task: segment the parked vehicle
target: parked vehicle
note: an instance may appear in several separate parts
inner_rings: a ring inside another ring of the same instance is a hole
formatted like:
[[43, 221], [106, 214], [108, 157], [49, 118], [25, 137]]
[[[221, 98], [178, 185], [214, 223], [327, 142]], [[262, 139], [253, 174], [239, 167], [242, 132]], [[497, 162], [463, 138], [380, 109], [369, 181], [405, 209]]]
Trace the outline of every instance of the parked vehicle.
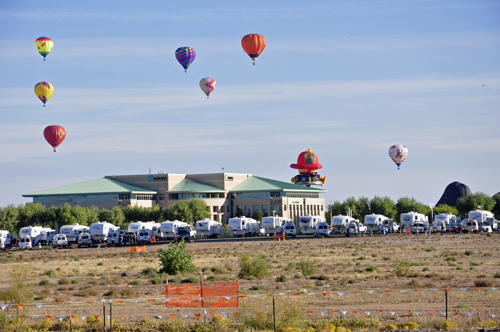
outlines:
[[379, 232], [379, 231], [383, 226], [385, 222], [389, 220], [389, 218], [383, 215], [377, 214], [371, 213], [373, 214], [367, 215], [365, 216], [364, 223], [367, 228], [367, 232]]
[[19, 244], [19, 248], [22, 249], [32, 249], [32, 240], [30, 236], [28, 235], [21, 235], [20, 237]]
[[[382, 227], [389, 227], [389, 232], [395, 233], [399, 231], [400, 226], [392, 219], [385, 219], [387, 220], [383, 220], [381, 228]], [[382, 231], [383, 233], [383, 230]]]
[[330, 234], [330, 226], [328, 223], [324, 222], [318, 222], [317, 224], [317, 228], [315, 236], [319, 237], [321, 236], [328, 237]]
[[481, 231], [481, 232], [492, 233], [492, 230], [490, 226], [482, 226]]
[[120, 228], [106, 221], [99, 221], [99, 222], [91, 224], [89, 233], [92, 237], [92, 239], [98, 242], [106, 242], [107, 240], [109, 231], [119, 229]]
[[122, 232], [119, 227], [117, 230], [110, 230], [108, 234], [107, 242], [107, 246], [119, 245], [123, 245], [124, 243], [124, 238], [122, 234]]
[[78, 238], [77, 243], [79, 248], [83, 246], [92, 247], [93, 244], [91, 235], [88, 233], [81, 233]]
[[332, 218], [332, 225], [333, 229], [331, 232], [332, 235], [337, 234], [342, 234], [345, 230], [346, 227], [348, 223], [354, 220], [354, 218], [350, 216], [342, 215], [337, 215]]
[[261, 221], [261, 225], [264, 230], [264, 235], [272, 235], [276, 233], [280, 233], [284, 232], [282, 226], [287, 222], [291, 220], [281, 217], [263, 217]]
[[434, 216], [434, 222], [433, 224], [437, 222], [438, 221], [442, 221], [444, 222], [446, 227], [446, 231], [450, 231], [456, 224], [460, 219], [461, 218], [457, 218], [454, 214], [450, 213], [442, 213]]
[[54, 236], [56, 235], [56, 231], [52, 229], [48, 228], [43, 228], [41, 232], [40, 238], [40, 242], [42, 245], [51, 244], [53, 241]]
[[493, 229], [498, 229], [497, 222], [494, 218], [494, 214], [492, 212], [483, 210], [473, 210], [475, 211], [470, 211], [468, 214], [468, 218], [471, 219], [475, 219], [478, 223], [479, 228], [481, 228], [484, 226], [489, 226]]
[[67, 239], [66, 235], [62, 234], [56, 234], [53, 240], [53, 248], [68, 248], [69, 244], [67, 240]]
[[180, 221], [174, 220], [176, 221], [168, 221], [161, 223], [160, 230], [162, 232], [164, 240], [165, 239], [175, 239], [178, 227], [187, 227], [188, 225], [187, 223]]
[[239, 218], [230, 218], [228, 221], [228, 229], [232, 232], [234, 236], [240, 236], [238, 237], [246, 236], [244, 237], [258, 235], [260, 232], [260, 223], [254, 219], [245, 217]]
[[0, 230], [0, 244], [2, 249], [10, 248], [12, 244], [12, 237], [9, 231], [4, 230]]
[[211, 220], [207, 218], [205, 218], [205, 219], [197, 221], [196, 224], [196, 232], [198, 237], [205, 238], [217, 238], [218, 236], [222, 236], [222, 224], [216, 221]]
[[285, 235], [285, 239], [287, 237], [296, 237], [296, 228], [294, 223], [290, 221], [284, 224], [283, 227]]
[[441, 220], [437, 220], [433, 223], [432, 230], [433, 232], [437, 232], [446, 231], [447, 228], [446, 225], [445, 221]]
[[60, 229], [60, 233], [66, 235], [66, 236], [68, 243], [73, 244], [71, 243], [76, 243], [78, 239], [80, 234], [85, 232], [89, 233], [89, 227], [87, 226], [81, 225], [77, 224], [67, 225], [62, 226]]
[[476, 219], [467, 219], [467, 223], [466, 230], [468, 232], [472, 232], [477, 233], [479, 230], [479, 224]]
[[409, 213], [405, 213], [401, 214], [401, 225], [404, 231], [405, 230], [411, 230], [414, 225], [417, 224], [419, 225], [416, 227], [422, 227], [425, 229], [429, 228], [428, 217], [422, 214], [415, 212], [407, 212]]
[[351, 221], [347, 224], [346, 228], [349, 228], [349, 226], [352, 230], [352, 225], [355, 225], [356, 230], [358, 235], [367, 233], [367, 227], [356, 219]]
[[355, 235], [353, 236], [358, 236], [360, 233], [359, 229], [357, 224], [353, 222], [351, 222], [346, 226], [345, 231], [345, 235], [348, 236]]
[[299, 217], [299, 226], [301, 234], [308, 235], [315, 235], [316, 233], [317, 226], [318, 222], [326, 222], [326, 219], [322, 217], [318, 216], [306, 215], [307, 216], [303, 216]]
[[420, 222], [414, 222], [410, 229], [412, 233], [422, 233], [426, 232], [426, 228], [424, 223]]
[[186, 243], [190, 242], [190, 235], [189, 230], [185, 227], [179, 227], [177, 230], [177, 235], [176, 233], [175, 240], [176, 242], [180, 242], [183, 238]]
[[138, 244], [145, 243], [151, 243], [152, 239], [154, 235], [152, 230], [148, 229], [141, 229], [137, 238], [137, 242]]
[[39, 242], [41, 236], [41, 232], [43, 228], [44, 227], [38, 226], [28, 226], [20, 229], [19, 234], [20, 238], [24, 235], [25, 235], [29, 236], [32, 242]]

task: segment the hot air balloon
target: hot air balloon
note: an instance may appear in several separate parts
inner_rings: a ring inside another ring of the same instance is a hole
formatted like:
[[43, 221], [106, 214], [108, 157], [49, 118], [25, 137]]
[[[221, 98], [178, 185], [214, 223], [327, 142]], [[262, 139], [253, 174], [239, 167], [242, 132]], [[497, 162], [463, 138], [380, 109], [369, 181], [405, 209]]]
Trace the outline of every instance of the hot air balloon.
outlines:
[[185, 70], [186, 74], [187, 73], [187, 69], [192, 63], [195, 60], [196, 56], [196, 52], [193, 48], [189, 47], [180, 47], [176, 50], [175, 54], [176, 58], [181, 65], [182, 65]]
[[39, 99], [43, 102], [45, 108], [45, 103], [49, 100], [52, 95], [54, 91], [53, 87], [50, 83], [46, 82], [40, 82], [35, 85], [34, 89], [35, 93]]
[[210, 94], [214, 91], [216, 86], [216, 82], [213, 78], [207, 77], [203, 78], [202, 78], [199, 83], [200, 87], [207, 96], [207, 100], [208, 99]]
[[404, 145], [400, 144], [395, 144], [388, 149], [389, 156], [398, 167], [398, 171], [401, 164], [402, 163], [403, 163], [406, 158], [408, 154], [408, 150]]
[[35, 40], [35, 47], [39, 53], [43, 56], [45, 62], [45, 57], [50, 53], [53, 47], [53, 41], [49, 38], [45, 37], [41, 37]]
[[62, 126], [58, 125], [50, 125], [45, 128], [43, 133], [46, 140], [54, 149], [54, 152], [56, 152], [56, 148], [62, 143], [66, 136], [66, 132], [64, 128]]
[[254, 66], [255, 64], [255, 60], [261, 53], [265, 48], [266, 46], [266, 41], [265, 37], [259, 34], [248, 34], [241, 39], [242, 46], [246, 53], [250, 56], [253, 61]]

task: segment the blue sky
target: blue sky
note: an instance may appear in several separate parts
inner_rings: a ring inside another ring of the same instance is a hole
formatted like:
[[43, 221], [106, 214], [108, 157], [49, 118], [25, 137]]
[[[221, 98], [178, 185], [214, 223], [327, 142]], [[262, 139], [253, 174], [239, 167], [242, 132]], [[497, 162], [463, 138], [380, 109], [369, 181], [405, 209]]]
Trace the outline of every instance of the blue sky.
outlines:
[[[311, 147], [324, 167], [319, 173], [326, 176], [325, 202], [363, 196], [387, 195], [394, 199], [412, 196], [425, 203], [436, 203], [447, 184], [460, 180], [473, 190], [493, 195], [500, 190], [500, 19], [500, 1], [483, 0], [294, 1], [193, 1], [189, 2], [151, 1], [132, 2], [120, 1], [3, 1], [0, 7], [0, 40], [4, 46], [0, 56], [0, 206], [29, 202], [23, 194], [116, 174], [142, 174], [150, 172], [200, 173], [237, 172], [288, 181], [297, 173], [288, 166], [295, 162], [299, 153]], [[254, 66], [240, 45], [241, 38], [250, 32], [265, 35], [268, 45]], [[43, 129], [52, 123], [66, 127], [67, 137], [55, 154], [43, 138]], [[191, 45], [198, 55], [186, 74], [174, 57], [175, 48]], [[408, 158], [399, 171], [386, 154], [389, 147], [399, 142], [409, 148]], [[55, 92], [44, 108], [33, 92], [34, 85], [42, 80], [53, 84]], [[44, 35], [54, 40], [54, 48], [44, 63], [34, 47], [34, 39]], [[217, 80], [217, 87], [208, 101], [198, 86], [199, 79], [209, 76]]]

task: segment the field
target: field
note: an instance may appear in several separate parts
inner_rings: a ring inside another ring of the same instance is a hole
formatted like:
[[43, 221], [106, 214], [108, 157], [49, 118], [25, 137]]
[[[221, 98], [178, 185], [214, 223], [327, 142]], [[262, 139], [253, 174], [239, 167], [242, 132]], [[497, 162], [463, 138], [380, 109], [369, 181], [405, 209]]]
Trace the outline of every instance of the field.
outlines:
[[[187, 245], [198, 271], [192, 274], [172, 276], [158, 274], [159, 264], [156, 249], [161, 248], [167, 249], [169, 244], [150, 246], [142, 253], [129, 253], [127, 248], [69, 249], [5, 252], [0, 253], [0, 288], [4, 291], [8, 290], [13, 276], [28, 270], [28, 280], [33, 292], [19, 313], [15, 305], [8, 306], [2, 313], [26, 316], [26, 324], [41, 322], [51, 315], [52, 325], [69, 315], [75, 315], [75, 327], [81, 316], [109, 316], [109, 300], [113, 301], [113, 319], [124, 326], [147, 319], [158, 322], [176, 320], [193, 323], [213, 320], [210, 315], [225, 316], [231, 323], [252, 325], [269, 318], [272, 313], [272, 296], [251, 296], [260, 294], [269, 295], [275, 294], [276, 317], [283, 321], [285, 313], [295, 317], [303, 325], [335, 319], [348, 321], [370, 321], [375, 327], [390, 324], [404, 324], [410, 321], [430, 325], [444, 322], [445, 302], [444, 288], [449, 288], [448, 301], [449, 320], [457, 326], [469, 327], [475, 324], [494, 326], [500, 316], [500, 289], [492, 291], [491, 287], [500, 287], [500, 234], [482, 235], [471, 234], [419, 236], [394, 234], [388, 237], [380, 236], [296, 239], [278, 242], [260, 238], [252, 241], [204, 242], [198, 240]], [[172, 285], [199, 281], [238, 280], [241, 255], [249, 255], [252, 260], [262, 259], [271, 266], [269, 277], [239, 279], [240, 302], [240, 308], [207, 308], [206, 316], [202, 308], [166, 308], [163, 293], [167, 281]], [[103, 314], [102, 299], [106, 301], [106, 313]], [[195, 313], [202, 313], [198, 322]]]

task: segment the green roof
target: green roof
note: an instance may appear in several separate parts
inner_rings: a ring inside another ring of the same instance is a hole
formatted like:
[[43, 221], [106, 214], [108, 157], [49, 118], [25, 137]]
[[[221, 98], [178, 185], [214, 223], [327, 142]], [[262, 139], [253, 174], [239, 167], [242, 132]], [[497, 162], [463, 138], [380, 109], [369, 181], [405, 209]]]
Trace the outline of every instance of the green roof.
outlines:
[[229, 191], [234, 192], [250, 192], [269, 191], [302, 192], [314, 192], [323, 193], [327, 190], [304, 186], [286, 182], [269, 179], [255, 176], [252, 176], [235, 187]]
[[24, 197], [44, 196], [65, 195], [103, 194], [128, 194], [132, 193], [147, 194], [155, 194], [158, 192], [128, 184], [108, 178], [101, 178], [78, 183], [55, 188], [31, 193], [29, 194], [21, 195]]
[[169, 193], [223, 193], [227, 193], [227, 191], [218, 187], [207, 184], [190, 178], [184, 178], [170, 190], [166, 192]]

